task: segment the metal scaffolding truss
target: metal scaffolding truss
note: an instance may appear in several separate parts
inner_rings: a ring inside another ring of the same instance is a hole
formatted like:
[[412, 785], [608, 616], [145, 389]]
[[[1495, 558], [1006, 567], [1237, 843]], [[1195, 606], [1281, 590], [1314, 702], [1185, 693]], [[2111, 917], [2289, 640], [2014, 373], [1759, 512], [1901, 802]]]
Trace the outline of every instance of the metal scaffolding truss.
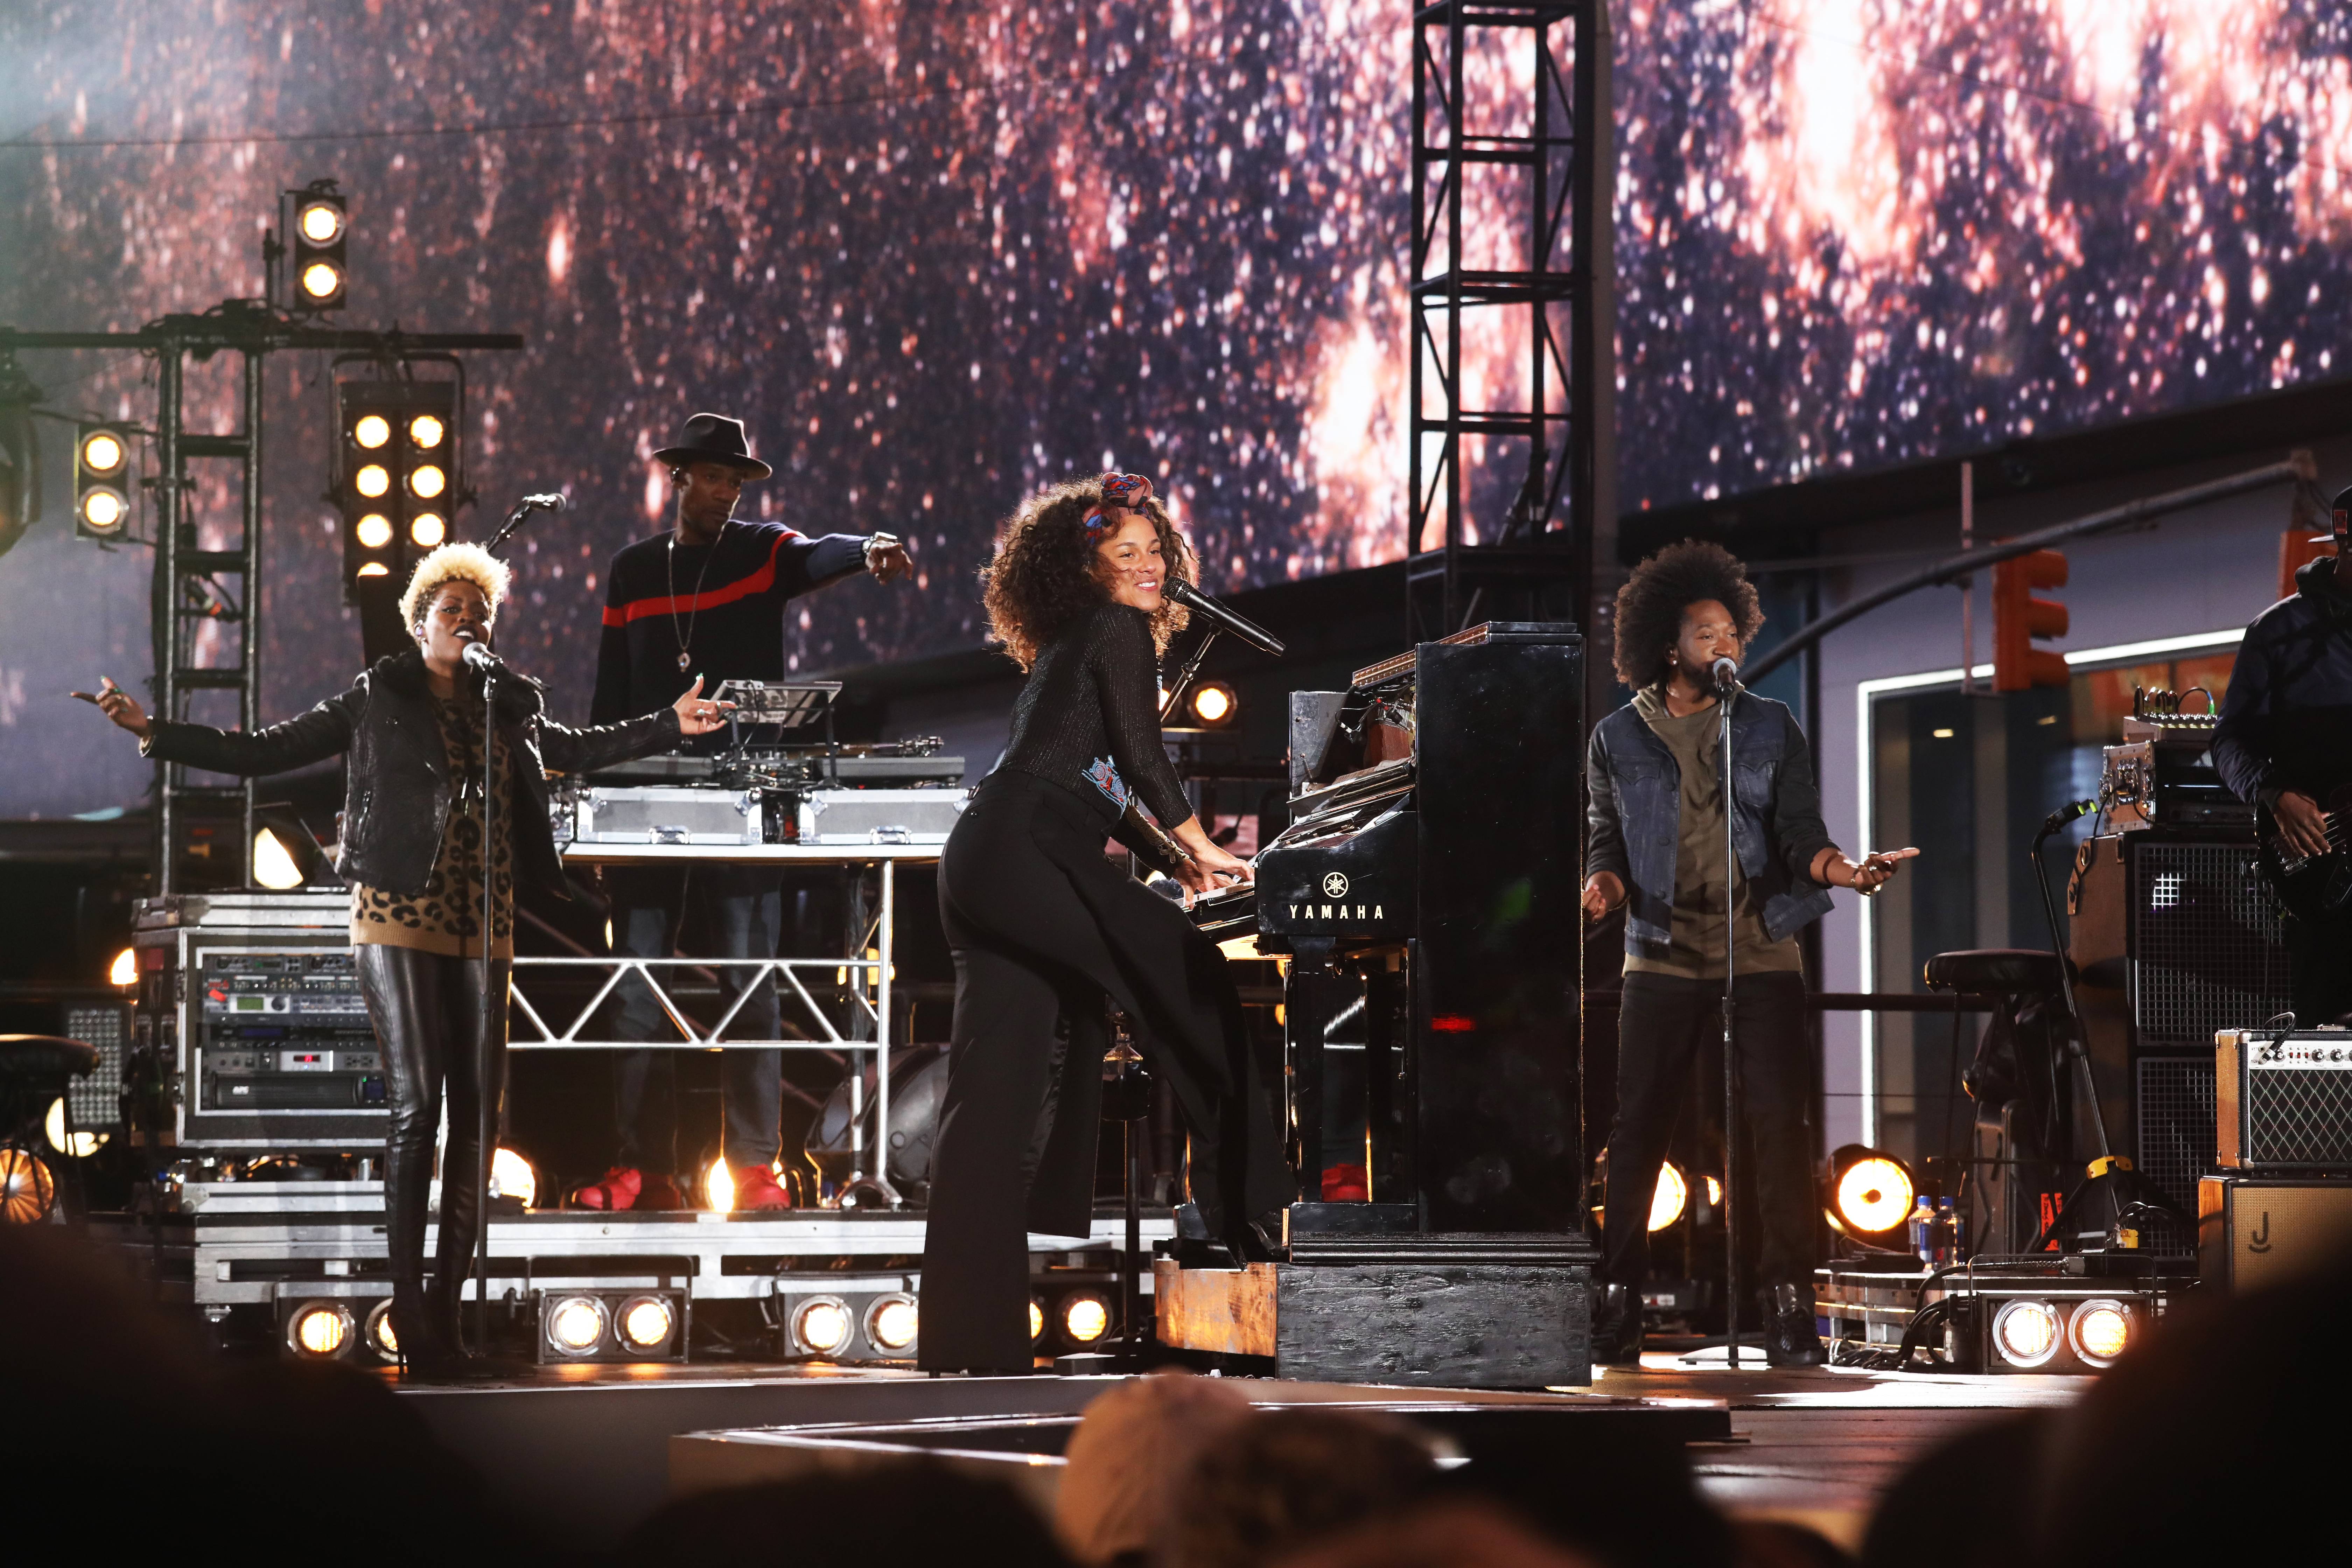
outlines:
[[[555, 1029], [519, 983], [512, 994], [517, 1014], [537, 1035], [512, 1038], [509, 1049], [576, 1049], [606, 1050], [753, 1048], [825, 1051], [872, 1050], [887, 1043], [879, 998], [869, 999], [866, 984], [845, 985], [839, 978], [844, 971], [856, 971], [870, 984], [883, 966], [877, 960], [827, 958], [782, 959], [638, 958], [616, 955], [583, 957], [533, 956], [515, 959], [518, 977], [547, 969], [600, 968], [611, 971], [584, 1003], [549, 1009], [566, 1023]], [[603, 1005], [632, 974], [646, 987], [680, 1034], [677, 1039], [663, 1041], [605, 1039], [583, 1035]], [[775, 981], [780, 1005], [788, 997], [796, 1000], [814, 1034], [770, 1038], [728, 1036], [728, 1030], [764, 978]], [[656, 970], [725, 973], [740, 986], [722, 1014], [706, 1028], [696, 1023], [662, 983]], [[802, 971], [834, 971], [835, 981], [820, 984], [850, 1004], [849, 1033], [845, 1035], [801, 977]]]
[[1608, 37], [1604, 0], [1508, 5], [1453, 0], [1415, 12], [1412, 110], [1412, 336], [1408, 580], [1409, 637], [1415, 642], [1446, 636], [1480, 618], [1585, 619], [1597, 510], [1608, 503], [1596, 474], [1596, 444], [1605, 443], [1610, 347], [1607, 218]]
[[[128, 349], [144, 353], [155, 364], [154, 468], [145, 486], [153, 495], [155, 566], [152, 582], [152, 708], [162, 719], [185, 720], [199, 691], [229, 690], [237, 693], [236, 724], [249, 732], [259, 725], [263, 437], [266, 356], [279, 351], [339, 351], [394, 359], [425, 352], [520, 350], [524, 340], [517, 334], [425, 334], [326, 329], [299, 321], [257, 300], [230, 300], [205, 313], [167, 315], [136, 331], [20, 331], [0, 325], [0, 360], [23, 350]], [[156, 763], [157, 893], [179, 891], [188, 816], [208, 804], [238, 811], [241, 830], [227, 880], [250, 887], [256, 804], [253, 781], [218, 786], [193, 784], [182, 764]], [[186, 429], [185, 364], [232, 351], [242, 357], [242, 429], [224, 434]], [[240, 503], [236, 533], [225, 548], [203, 550], [194, 510], [191, 462], [208, 459], [237, 463]], [[235, 658], [226, 662], [198, 663], [198, 630], [207, 622], [236, 626]], [[238, 579], [234, 594], [220, 583], [226, 575]]]

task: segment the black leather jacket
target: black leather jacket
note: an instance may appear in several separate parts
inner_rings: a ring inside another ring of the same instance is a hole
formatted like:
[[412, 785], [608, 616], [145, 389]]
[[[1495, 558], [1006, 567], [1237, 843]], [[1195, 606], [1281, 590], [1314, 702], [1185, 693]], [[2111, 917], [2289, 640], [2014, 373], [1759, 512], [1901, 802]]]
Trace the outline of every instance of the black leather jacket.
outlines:
[[[383, 658], [358, 677], [351, 688], [296, 718], [250, 734], [155, 719], [142, 754], [215, 773], [246, 775], [278, 773], [348, 752], [346, 805], [336, 867], [345, 879], [402, 896], [421, 895], [428, 881], [454, 796], [446, 755], [421, 654], [413, 650]], [[498, 721], [514, 763], [515, 789], [508, 802], [520, 885], [558, 897], [568, 897], [550, 825], [546, 773], [589, 772], [675, 744], [681, 735], [675, 710], [667, 708], [614, 724], [576, 731], [546, 719], [541, 685], [509, 668], [498, 681]], [[460, 685], [478, 698], [479, 685], [468, 675]]]

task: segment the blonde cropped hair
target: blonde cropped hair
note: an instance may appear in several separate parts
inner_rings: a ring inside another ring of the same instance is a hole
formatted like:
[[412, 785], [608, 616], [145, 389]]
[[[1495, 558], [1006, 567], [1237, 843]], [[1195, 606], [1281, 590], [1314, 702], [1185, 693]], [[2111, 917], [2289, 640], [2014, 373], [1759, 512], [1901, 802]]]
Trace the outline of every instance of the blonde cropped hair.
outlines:
[[486, 596], [490, 618], [494, 621], [510, 584], [509, 568], [478, 544], [454, 542], [432, 551], [418, 563], [399, 604], [403, 625], [413, 629], [418, 623], [423, 604], [442, 586], [452, 581], [464, 581], [478, 586]]

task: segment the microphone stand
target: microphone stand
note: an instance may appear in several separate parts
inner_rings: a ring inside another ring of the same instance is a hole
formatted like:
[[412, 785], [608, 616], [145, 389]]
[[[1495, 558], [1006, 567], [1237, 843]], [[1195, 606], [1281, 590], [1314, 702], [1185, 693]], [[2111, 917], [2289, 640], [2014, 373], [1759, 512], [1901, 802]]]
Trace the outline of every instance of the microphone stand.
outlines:
[[495, 555], [505, 542], [516, 532], [533, 511], [540, 509], [527, 499], [506, 516], [499, 528], [485, 547], [487, 552]]
[[1183, 693], [1195, 677], [1222, 629], [1213, 624], [1206, 626], [1204, 636], [1169, 689], [1159, 717], [1161, 724], [1166, 725], [1178, 708]]
[[2195, 1224], [2180, 1206], [2134, 1168], [2131, 1158], [2113, 1152], [2086, 1042], [2087, 1026], [2079, 1009], [2074, 973], [2061, 930], [2042, 853], [2043, 845], [2070, 823], [2097, 808], [2095, 801], [2072, 802], [2045, 818], [2029, 850], [2051, 939], [2051, 950], [2057, 962], [2066, 1017], [2064, 1047], [2090, 1110], [2096, 1156], [2087, 1163], [2084, 1179], [2068, 1194], [2027, 1250], [2036, 1256], [2055, 1237], [2063, 1248], [2068, 1225], [2078, 1222], [2081, 1209], [2105, 1210], [2107, 1246], [2113, 1250], [2125, 1247], [2126, 1232], [2137, 1232], [2141, 1213], [2167, 1214], [2193, 1236]]
[[496, 663], [485, 662], [481, 669], [484, 689], [482, 831], [480, 863], [482, 884], [480, 927], [482, 978], [476, 1047], [478, 1137], [476, 1181], [478, 1222], [474, 1265], [477, 1292], [476, 1337], [484, 1354], [488, 1351], [488, 1274], [490, 1221], [488, 1185], [492, 1162], [495, 1089], [491, 1082], [494, 960], [493, 955], [495, 784], [495, 712]]
[[1735, 1045], [1735, 973], [1737, 862], [1733, 785], [1731, 707], [1743, 688], [1734, 679], [1727, 691], [1718, 682], [1720, 716], [1719, 744], [1722, 808], [1726, 839], [1726, 931], [1725, 985], [1721, 1004], [1721, 1023], [1724, 1060], [1724, 1160], [1723, 1210], [1726, 1257], [1727, 1366], [1736, 1371], [1739, 1365], [1739, 1263], [1737, 1238], [1735, 1171], [1737, 1160], [1738, 1081]]

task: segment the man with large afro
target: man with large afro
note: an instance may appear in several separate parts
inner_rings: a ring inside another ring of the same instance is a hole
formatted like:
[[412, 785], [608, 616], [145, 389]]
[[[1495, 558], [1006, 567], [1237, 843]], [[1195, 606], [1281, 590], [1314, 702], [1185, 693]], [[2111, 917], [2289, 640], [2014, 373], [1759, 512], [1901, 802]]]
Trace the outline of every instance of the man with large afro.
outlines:
[[1617, 1112], [1607, 1147], [1601, 1298], [1595, 1321], [1595, 1359], [1621, 1364], [1638, 1361], [1652, 1194], [1703, 1043], [1718, 1036], [1729, 946], [1743, 1123], [1734, 1202], [1753, 1249], [1769, 1362], [1778, 1366], [1821, 1362], [1811, 1287], [1813, 1263], [1805, 986], [1795, 933], [1829, 909], [1832, 886], [1873, 892], [1914, 849], [1849, 859], [1828, 837], [1805, 737], [1785, 704], [1741, 691], [1727, 698], [1733, 790], [1727, 861], [1721, 747], [1727, 715], [1715, 670], [1722, 658], [1736, 666], [1764, 621], [1756, 592], [1738, 560], [1717, 544], [1687, 540], [1664, 549], [1637, 566], [1616, 598], [1614, 670], [1634, 699], [1595, 726], [1588, 756], [1589, 859], [1582, 907], [1597, 921], [1622, 905], [1626, 914]]

